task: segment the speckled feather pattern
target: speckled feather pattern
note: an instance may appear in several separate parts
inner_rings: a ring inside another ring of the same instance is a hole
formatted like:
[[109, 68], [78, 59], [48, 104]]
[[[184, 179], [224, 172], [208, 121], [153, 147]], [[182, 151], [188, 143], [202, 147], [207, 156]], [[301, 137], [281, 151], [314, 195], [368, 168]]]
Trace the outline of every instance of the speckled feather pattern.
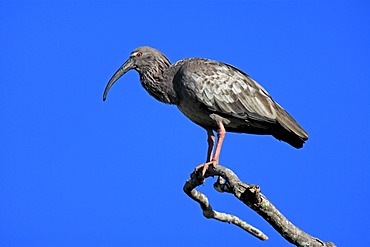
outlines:
[[258, 84], [252, 79], [238, 70], [226, 64], [204, 59], [194, 59], [188, 61], [187, 68], [183, 73], [187, 75], [197, 86], [191, 90], [197, 90], [196, 94], [199, 100], [209, 107], [210, 110], [217, 111], [232, 115], [244, 119], [254, 119], [260, 121], [274, 122], [276, 119], [276, 112], [274, 108], [274, 103], [268, 93]]

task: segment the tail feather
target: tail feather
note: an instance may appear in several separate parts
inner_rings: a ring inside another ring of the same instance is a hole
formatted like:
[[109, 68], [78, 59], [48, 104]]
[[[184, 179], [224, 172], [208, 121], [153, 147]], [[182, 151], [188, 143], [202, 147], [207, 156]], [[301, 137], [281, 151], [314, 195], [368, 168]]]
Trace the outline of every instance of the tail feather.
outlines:
[[294, 147], [297, 148], [302, 148], [304, 143], [309, 139], [308, 135], [306, 131], [294, 120], [290, 114], [285, 111], [281, 106], [276, 103], [277, 107], [277, 121], [283, 128], [283, 130], [273, 134], [274, 137], [278, 139], [288, 143]]

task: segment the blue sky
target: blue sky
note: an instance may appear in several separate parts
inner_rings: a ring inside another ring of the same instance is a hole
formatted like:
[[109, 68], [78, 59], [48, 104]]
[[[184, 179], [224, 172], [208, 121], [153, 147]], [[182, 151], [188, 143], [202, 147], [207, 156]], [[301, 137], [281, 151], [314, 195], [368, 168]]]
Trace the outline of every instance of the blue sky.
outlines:
[[105, 103], [101, 99], [106, 82], [137, 46], [148, 45], [158, 48], [173, 62], [186, 57], [203, 57], [230, 63], [246, 72], [263, 86], [309, 133], [310, 139], [302, 150], [297, 150], [268, 136], [227, 134], [219, 163], [234, 170], [243, 181], [260, 185], [264, 194], [295, 224], [307, 232], [325, 241], [333, 241], [339, 246], [368, 246], [370, 169], [369, 126], [370, 4], [365, 1], [204, 1], [152, 2], [129, 1], [18, 1], [1, 0], [0, 5], [0, 127], [0, 246], [212, 246], [227, 243], [249, 246], [290, 246], [263, 219], [229, 195], [216, 193], [212, 188], [213, 181], [208, 180], [201, 190], [207, 194], [216, 210], [233, 213], [265, 232], [270, 238], [265, 242], [256, 239], [234, 226], [203, 218], [199, 207], [183, 193], [182, 186], [195, 166], [203, 162], [206, 154], [206, 132], [181, 114], [176, 107], [162, 104], [150, 97], [140, 85], [136, 71], [130, 71], [113, 86]]

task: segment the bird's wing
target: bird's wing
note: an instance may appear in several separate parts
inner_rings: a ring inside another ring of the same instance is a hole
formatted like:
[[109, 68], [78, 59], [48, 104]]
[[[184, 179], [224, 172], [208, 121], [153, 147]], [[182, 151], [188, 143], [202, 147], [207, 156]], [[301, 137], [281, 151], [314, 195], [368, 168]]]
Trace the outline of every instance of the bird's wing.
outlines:
[[196, 96], [197, 100], [204, 104], [209, 110], [243, 119], [247, 119], [266, 122], [276, 122], [277, 117], [276, 104], [266, 90], [255, 81], [243, 72], [236, 68], [230, 65], [210, 60], [200, 59], [189, 60], [186, 70], [183, 70], [187, 77], [190, 86]]

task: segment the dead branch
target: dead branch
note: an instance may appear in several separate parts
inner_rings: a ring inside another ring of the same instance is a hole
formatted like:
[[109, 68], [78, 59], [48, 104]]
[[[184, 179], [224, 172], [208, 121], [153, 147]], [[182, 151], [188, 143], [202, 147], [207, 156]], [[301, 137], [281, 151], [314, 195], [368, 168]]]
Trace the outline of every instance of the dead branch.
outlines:
[[184, 188], [185, 193], [191, 198], [200, 204], [203, 214], [207, 218], [213, 218], [220, 221], [231, 223], [241, 228], [256, 237], [262, 240], [267, 240], [268, 238], [264, 233], [242, 220], [235, 216], [230, 214], [222, 213], [213, 210], [206, 196], [194, 188], [202, 184], [207, 177], [214, 176], [222, 177], [225, 180], [220, 179], [214, 184], [214, 188], [219, 192], [225, 192], [233, 194], [237, 198], [261, 216], [282, 236], [288, 241], [296, 246], [305, 247], [335, 247], [334, 243], [330, 242], [325, 242], [306, 233], [291, 223], [260, 191], [259, 186], [250, 184], [240, 181], [238, 177], [229, 169], [220, 165], [214, 166], [209, 166], [203, 179], [199, 171], [195, 171], [190, 175], [190, 179], [185, 183]]

